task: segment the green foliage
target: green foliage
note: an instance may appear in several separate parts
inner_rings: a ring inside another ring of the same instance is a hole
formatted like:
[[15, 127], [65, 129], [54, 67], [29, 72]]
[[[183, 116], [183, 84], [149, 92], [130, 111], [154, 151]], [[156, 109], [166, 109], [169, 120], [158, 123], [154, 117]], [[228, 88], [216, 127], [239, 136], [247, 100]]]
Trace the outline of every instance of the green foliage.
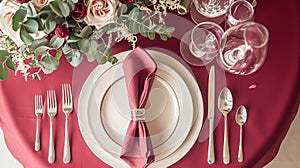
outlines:
[[16, 66], [12, 60], [8, 51], [6, 50], [0, 50], [0, 80], [7, 80], [9, 75], [8, 69], [15, 71], [16, 70]]
[[[114, 64], [118, 62], [118, 59], [114, 56], [112, 54], [111, 48], [114, 42], [118, 42], [124, 39], [130, 41], [128, 37], [131, 37], [140, 34], [148, 39], [153, 40], [158, 37], [165, 41], [172, 37], [172, 33], [176, 30], [172, 27], [168, 27], [162, 22], [160, 22], [161, 14], [157, 13], [150, 14], [142, 11], [131, 3], [123, 4], [118, 8], [116, 20], [108, 23], [97, 30], [95, 26], [87, 25], [83, 19], [76, 19], [69, 15], [74, 8], [78, 0], [54, 0], [44, 7], [36, 14], [30, 10], [28, 4], [22, 4], [13, 17], [13, 30], [18, 31], [21, 39], [29, 48], [29, 52], [33, 52], [33, 66], [42, 67], [42, 70], [47, 74], [51, 73], [59, 67], [59, 61], [63, 55], [64, 55], [71, 65], [77, 67], [82, 61], [85, 55], [89, 62], [96, 61], [100, 64], [110, 63]], [[10, 57], [7, 51], [0, 50], [0, 80], [5, 80], [8, 76], [8, 69], [15, 70], [16, 66]], [[55, 32], [56, 26], [65, 25], [69, 30], [69, 36], [65, 38], [60, 38], [54, 35], [49, 42], [43, 37], [40, 39], [34, 39], [32, 33], [42, 31], [48, 35]], [[56, 55], [52, 55], [48, 52], [52, 50], [57, 50]], [[145, 0], [146, 3], [151, 3], [151, 0]]]

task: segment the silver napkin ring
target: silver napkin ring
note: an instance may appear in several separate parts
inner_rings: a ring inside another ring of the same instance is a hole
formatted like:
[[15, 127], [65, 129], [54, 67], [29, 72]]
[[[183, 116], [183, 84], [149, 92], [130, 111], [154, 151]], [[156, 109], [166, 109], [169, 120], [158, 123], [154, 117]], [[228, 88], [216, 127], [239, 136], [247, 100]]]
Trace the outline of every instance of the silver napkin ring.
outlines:
[[139, 108], [141, 109], [131, 109], [131, 119], [133, 120], [137, 120], [137, 121], [141, 120], [145, 120], [145, 109], [143, 108]]

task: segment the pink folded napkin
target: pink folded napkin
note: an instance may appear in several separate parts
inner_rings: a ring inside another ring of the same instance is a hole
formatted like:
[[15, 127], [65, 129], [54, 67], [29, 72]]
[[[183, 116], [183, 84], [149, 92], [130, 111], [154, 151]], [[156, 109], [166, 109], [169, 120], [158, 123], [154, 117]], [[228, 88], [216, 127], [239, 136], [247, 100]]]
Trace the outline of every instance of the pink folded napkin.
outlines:
[[131, 108], [132, 118], [130, 122], [123, 142], [123, 146], [120, 158], [124, 160], [131, 168], [145, 168], [154, 161], [154, 156], [153, 149], [149, 132], [146, 125], [145, 118], [145, 111], [143, 108], [145, 107], [147, 100], [154, 78], [156, 70], [156, 65], [152, 58], [145, 52], [142, 48], [138, 47], [131, 52], [125, 59], [123, 63], [123, 68], [127, 90], [128, 94], [129, 102]]

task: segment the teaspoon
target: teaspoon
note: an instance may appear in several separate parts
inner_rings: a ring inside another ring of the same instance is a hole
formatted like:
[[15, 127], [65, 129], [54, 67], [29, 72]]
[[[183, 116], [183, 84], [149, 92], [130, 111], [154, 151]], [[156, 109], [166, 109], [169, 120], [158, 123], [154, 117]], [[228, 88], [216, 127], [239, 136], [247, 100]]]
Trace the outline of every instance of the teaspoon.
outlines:
[[232, 110], [233, 106], [233, 99], [232, 95], [230, 91], [226, 86], [225, 88], [223, 88], [219, 96], [218, 103], [218, 109], [223, 113], [224, 117], [224, 136], [223, 153], [223, 162], [224, 164], [228, 164], [230, 161], [229, 147], [228, 138], [227, 120], [227, 116], [230, 111]]
[[238, 161], [241, 162], [243, 161], [243, 154], [242, 137], [242, 126], [246, 123], [247, 119], [247, 113], [246, 109], [242, 104], [238, 109], [236, 113], [236, 121], [239, 126], [240, 124], [240, 139], [239, 144], [238, 157]]

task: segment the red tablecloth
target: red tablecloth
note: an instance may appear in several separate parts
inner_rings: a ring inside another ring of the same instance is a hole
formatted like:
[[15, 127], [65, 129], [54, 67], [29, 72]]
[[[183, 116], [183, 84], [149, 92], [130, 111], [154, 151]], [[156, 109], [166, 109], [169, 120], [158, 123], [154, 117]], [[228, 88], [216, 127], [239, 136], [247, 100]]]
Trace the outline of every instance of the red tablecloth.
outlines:
[[[187, 155], [170, 167], [174, 168], [215, 167], [262, 167], [273, 159], [290, 125], [296, 114], [300, 99], [300, 19], [300, 4], [298, 0], [292, 0], [277, 2], [270, 0], [259, 1], [255, 11], [256, 21], [265, 25], [269, 30], [270, 35], [268, 56], [262, 68], [252, 75], [246, 76], [241, 76], [226, 74], [226, 86], [231, 89], [234, 97], [234, 107], [229, 116], [229, 139], [231, 150], [231, 163], [225, 166], [222, 162], [223, 130], [223, 120], [216, 122], [215, 139], [216, 163], [212, 165], [207, 164], [207, 152], [208, 140], [200, 141], [201, 137], [207, 135], [208, 128], [205, 120], [199, 139]], [[60, 68], [51, 75], [44, 75], [42, 81], [30, 80], [26, 83], [21, 75], [15, 76], [11, 72], [9, 80], [0, 82], [0, 122], [5, 138], [6, 144], [16, 159], [20, 161], [24, 167], [79, 167], [109, 167], [93, 154], [88, 147], [82, 137], [78, 125], [76, 110], [69, 116], [70, 143], [72, 152], [72, 160], [70, 164], [64, 164], [62, 159], [63, 155], [64, 124], [65, 116], [61, 109], [61, 83], [73, 83], [74, 97], [78, 98], [82, 82], [96, 64], [89, 63], [90, 69], [83, 72], [77, 79], [82, 79], [74, 84], [73, 77], [75, 70], [63, 59]], [[49, 136], [49, 118], [46, 113], [42, 116], [41, 149], [38, 153], [34, 151], [34, 147], [36, 120], [34, 113], [34, 94], [42, 94], [45, 98], [47, 89], [56, 90], [59, 104], [59, 111], [54, 120], [54, 131], [56, 154], [56, 161], [53, 165], [47, 162]], [[177, 28], [173, 38], [166, 42], [158, 40], [152, 41], [140, 38], [138, 44], [143, 47], [159, 47], [167, 49], [179, 56], [179, 39], [195, 24], [181, 17], [170, 17], [169, 23]], [[244, 128], [244, 163], [237, 163], [238, 141], [238, 126], [235, 122], [235, 112], [240, 104], [247, 106], [249, 119]], [[202, 67], [190, 67], [195, 75], [204, 99], [204, 118], [207, 114], [207, 84], [208, 74], [206, 69]], [[130, 44], [123, 42], [114, 46], [113, 51], [115, 53], [130, 49]], [[217, 94], [224, 85], [224, 77], [221, 82], [217, 83]], [[221, 68], [216, 68], [217, 76], [222, 73]], [[247, 88], [253, 84], [257, 84], [255, 89]]]

